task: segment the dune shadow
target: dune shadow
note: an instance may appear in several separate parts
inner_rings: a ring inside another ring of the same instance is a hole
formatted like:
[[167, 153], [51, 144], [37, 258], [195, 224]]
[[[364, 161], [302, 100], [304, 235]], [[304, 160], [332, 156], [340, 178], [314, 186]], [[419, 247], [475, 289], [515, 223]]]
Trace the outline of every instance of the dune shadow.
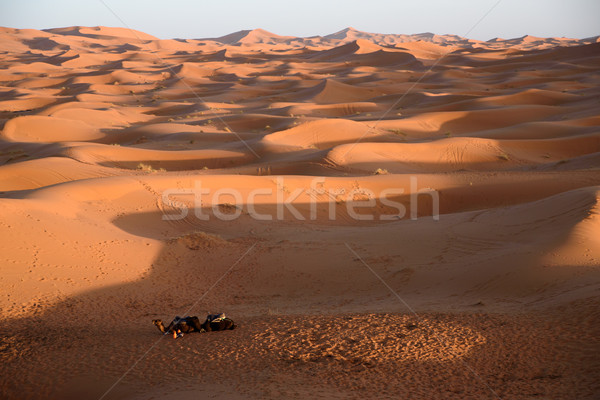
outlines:
[[[310, 223], [295, 221], [291, 218], [281, 221], [258, 221], [245, 214], [233, 221], [224, 221], [216, 218], [206, 221], [192, 217], [181, 220], [164, 220], [162, 212], [126, 214], [111, 221], [116, 227], [133, 235], [162, 241], [162, 249], [144, 274], [134, 281], [93, 290], [65, 299], [24, 317], [5, 320], [1, 330], [3, 358], [7, 360], [2, 369], [28, 371], [5, 386], [14, 390], [28, 380], [67, 382], [97, 373], [116, 378], [161, 336], [150, 321], [154, 318], [168, 319], [187, 310], [200, 316], [209, 311], [224, 311], [243, 324], [268, 319], [271, 311], [284, 314], [311, 314], [322, 315], [373, 310], [407, 312], [390, 293], [382, 294], [383, 288], [367, 269], [358, 264], [349, 269], [355, 258], [343, 244], [348, 240], [364, 254], [364, 246], [377, 246], [377, 230], [386, 228], [390, 233], [401, 226], [393, 222], [346, 226], [330, 226], [317, 222], [310, 229]], [[389, 268], [395, 263], [380, 265], [373, 254], [367, 260], [379, 269], [394, 287], [403, 287], [412, 277], [394, 274]], [[414, 286], [411, 290], [419, 296], [438, 296], [431, 282]], [[466, 224], [486, 233], [486, 227], [477, 221], [479, 213], [475, 213]], [[43, 375], [45, 366], [53, 363], [64, 364], [59, 372]], [[38, 365], [28, 369], [23, 366], [28, 363], [26, 354], [36, 354]], [[276, 211], [276, 204], [266, 204], [256, 210], [263, 214]], [[24, 398], [36, 398], [35, 384], [22, 391]], [[548, 246], [564, 240], [570, 229], [566, 228]], [[392, 257], [402, 254], [402, 248], [386, 247]], [[409, 221], [404, 229], [417, 228], [421, 221]], [[237, 209], [228, 206], [221, 210], [222, 214], [236, 213]], [[524, 238], [536, 236], [535, 229], [530, 234], [518, 227]], [[586, 214], [584, 210], [570, 220], [575, 223]], [[414, 233], [434, 241], [429, 232]], [[302, 204], [297, 207], [305, 211], [310, 209], [310, 204]], [[538, 256], [523, 253], [535, 263]], [[201, 213], [207, 214], [215, 209], [204, 208]], [[156, 371], [168, 370], [170, 365], [166, 364]], [[446, 235], [441, 227], [435, 235]], [[115, 362], [115, 351], [123, 355]], [[133, 374], [143, 382], [147, 378]], [[486, 255], [474, 254], [477, 260]], [[429, 218], [432, 228], [437, 223]], [[487, 232], [491, 241], [495, 234]], [[80, 362], [66, 362], [75, 358]], [[357, 281], [367, 283], [356, 286]], [[205, 342], [202, 347], [215, 342]], [[477, 245], [481, 249], [481, 237]], [[330, 205], [320, 204], [325, 209]]]

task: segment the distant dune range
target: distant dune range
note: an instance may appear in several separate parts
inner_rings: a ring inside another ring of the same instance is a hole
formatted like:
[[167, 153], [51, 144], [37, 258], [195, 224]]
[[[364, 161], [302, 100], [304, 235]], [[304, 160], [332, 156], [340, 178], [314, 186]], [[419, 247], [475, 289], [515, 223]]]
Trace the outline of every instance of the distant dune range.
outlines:
[[[412, 35], [372, 34], [349, 28], [330, 35], [301, 38], [277, 35], [258, 28], [209, 39], [161, 39], [125, 28], [69, 27], [44, 30], [0, 28], [0, 236], [0, 397], [5, 399], [100, 398], [149, 348], [153, 348], [105, 398], [315, 398], [365, 398], [376, 388], [380, 398], [595, 399], [600, 393], [600, 132], [600, 38], [579, 39], [526, 37], [483, 41], [427, 33]], [[161, 340], [152, 318], [170, 319], [192, 307], [191, 314], [226, 311], [241, 326], [238, 330]], [[349, 200], [370, 204], [353, 213]], [[191, 192], [201, 188], [211, 193], [199, 199]], [[289, 198], [296, 212], [277, 204]], [[239, 196], [213, 194], [234, 189]]]

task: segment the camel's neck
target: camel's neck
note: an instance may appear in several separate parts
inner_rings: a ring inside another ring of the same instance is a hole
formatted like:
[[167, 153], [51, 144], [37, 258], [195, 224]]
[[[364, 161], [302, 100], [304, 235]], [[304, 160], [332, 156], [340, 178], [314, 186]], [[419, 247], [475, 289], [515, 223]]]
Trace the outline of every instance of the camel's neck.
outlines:
[[161, 322], [157, 324], [157, 326], [162, 333], [165, 333], [166, 331], [163, 323]]

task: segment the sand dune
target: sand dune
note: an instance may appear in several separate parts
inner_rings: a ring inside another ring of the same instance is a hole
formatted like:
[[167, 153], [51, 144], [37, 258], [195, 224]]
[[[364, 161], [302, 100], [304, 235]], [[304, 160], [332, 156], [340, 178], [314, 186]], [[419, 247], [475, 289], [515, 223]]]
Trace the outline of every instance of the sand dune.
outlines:
[[289, 36], [286, 37], [277, 35], [262, 29], [256, 29], [252, 30], [244, 30], [218, 38], [212, 39], [223, 44], [231, 45], [258, 44], [273, 44], [280, 43], [293, 38]]
[[263, 141], [271, 143], [275, 143], [283, 145], [305, 147], [314, 147], [322, 149], [326, 149], [342, 143], [353, 143], [362, 138], [367, 132], [368, 128], [367, 124], [350, 120], [337, 119], [335, 120], [322, 120], [312, 121], [290, 129], [269, 134], [264, 137]]
[[564, 160], [589, 154], [600, 153], [600, 135], [586, 135], [584, 136], [558, 139], [522, 140], [494, 140], [474, 138], [453, 138], [441, 139], [434, 142], [410, 143], [366, 143], [337, 146], [328, 154], [328, 159], [335, 164], [350, 168], [354, 167], [367, 173], [373, 172], [378, 168], [384, 168], [390, 172], [398, 173], [415, 172], [447, 172], [463, 170], [504, 170], [527, 169], [546, 164], [555, 164]]
[[98, 139], [104, 136], [90, 125], [85, 122], [55, 117], [35, 116], [23, 116], [11, 120], [7, 122], [2, 133], [2, 137], [9, 141], [18, 142], [40, 142], [45, 143], [71, 141], [84, 141]]
[[[553, 398], [595, 398], [600, 392], [598, 354], [600, 267], [600, 141], [598, 37], [584, 39], [524, 37], [483, 41], [430, 33], [403, 35], [369, 33], [350, 28], [328, 35], [302, 38], [282, 36], [260, 29], [240, 31], [217, 38], [160, 40], [146, 33], [120, 28], [78, 26], [43, 30], [0, 28], [0, 254], [0, 366], [0, 397], [8, 399], [99, 398], [128, 371], [105, 398], [315, 398], [365, 398], [376, 392], [383, 398]], [[162, 339], [150, 320], [184, 314], [200, 315], [223, 310], [240, 325], [238, 330]]]
[[122, 38], [129, 39], [152, 40], [156, 40], [157, 38], [146, 33], [125, 28], [97, 26], [98, 27], [88, 27], [78, 26], [76, 27], [71, 27], [47, 29], [43, 31], [50, 33], [68, 36], [84, 36], [97, 39], [101, 39]]
[[342, 61], [347, 64], [355, 65], [378, 66], [389, 66], [393, 65], [398, 66], [404, 65], [409, 66], [414, 69], [418, 69], [422, 65], [412, 54], [398, 50], [384, 49], [381, 47], [363, 39], [359, 39], [346, 44], [316, 53], [312, 58], [319, 61]]
[[0, 191], [17, 191], [33, 189], [49, 186], [60, 183], [115, 175], [114, 170], [109, 168], [99, 168], [95, 165], [85, 165], [78, 161], [61, 157], [47, 157], [42, 160], [36, 159], [21, 162], [20, 165], [12, 164], [7, 165], [0, 173]]
[[348, 56], [356, 54], [367, 54], [382, 50], [383, 48], [369, 41], [361, 39], [358, 39], [346, 44], [321, 52], [316, 55], [315, 59], [326, 61], [331, 60], [333, 61], [341, 59], [346, 61]]

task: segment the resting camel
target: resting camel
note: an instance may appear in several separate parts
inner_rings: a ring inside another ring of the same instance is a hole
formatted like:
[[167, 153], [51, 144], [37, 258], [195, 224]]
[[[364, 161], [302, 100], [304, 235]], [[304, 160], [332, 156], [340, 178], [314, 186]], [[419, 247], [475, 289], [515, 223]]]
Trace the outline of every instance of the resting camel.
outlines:
[[228, 318], [222, 317], [215, 321], [215, 315], [209, 315], [204, 323], [201, 324], [197, 316], [186, 317], [184, 318], [177, 317], [166, 327], [166, 329], [161, 319], [156, 319], [152, 321], [163, 334], [173, 333], [173, 338], [181, 337], [184, 333], [220, 331], [225, 330], [232, 330], [236, 328], [234, 321]]

